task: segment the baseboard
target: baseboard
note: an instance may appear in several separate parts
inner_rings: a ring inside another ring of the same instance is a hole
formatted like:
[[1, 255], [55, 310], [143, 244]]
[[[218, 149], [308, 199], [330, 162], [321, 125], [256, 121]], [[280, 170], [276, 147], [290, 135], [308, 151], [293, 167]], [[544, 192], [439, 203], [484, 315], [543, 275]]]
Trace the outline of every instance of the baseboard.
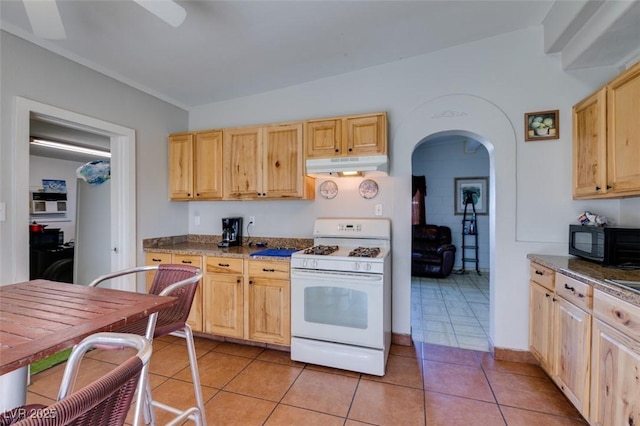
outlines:
[[489, 349], [494, 359], [504, 361], [522, 363], [532, 364], [539, 365], [537, 360], [530, 351], [509, 349], [507, 348], [501, 348], [495, 347], [491, 341], [489, 341]]
[[412, 339], [410, 334], [404, 334], [392, 333], [392, 344], [394, 344], [402, 346], [412, 346]]

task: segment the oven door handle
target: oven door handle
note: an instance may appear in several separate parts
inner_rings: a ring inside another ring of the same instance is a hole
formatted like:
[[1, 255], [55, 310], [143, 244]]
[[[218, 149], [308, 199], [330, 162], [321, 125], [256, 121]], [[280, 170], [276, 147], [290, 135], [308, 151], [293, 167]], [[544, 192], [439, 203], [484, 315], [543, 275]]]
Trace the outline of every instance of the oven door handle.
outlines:
[[383, 274], [352, 273], [348, 272], [343, 272], [308, 270], [301, 270], [291, 269], [291, 277], [297, 277], [311, 279], [316, 279], [320, 280], [332, 277], [339, 278], [347, 278], [352, 281], [383, 282]]

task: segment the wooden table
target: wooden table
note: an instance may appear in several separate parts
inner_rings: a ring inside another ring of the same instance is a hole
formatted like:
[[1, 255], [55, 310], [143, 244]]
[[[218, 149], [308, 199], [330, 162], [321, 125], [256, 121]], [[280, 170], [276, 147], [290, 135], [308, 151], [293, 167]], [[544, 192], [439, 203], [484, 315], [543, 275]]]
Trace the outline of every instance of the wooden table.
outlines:
[[114, 331], [126, 324], [141, 319], [176, 303], [176, 297], [160, 296], [43, 280], [34, 280], [0, 287], [0, 375], [16, 370], [59, 351], [72, 346], [91, 334], [102, 331]]

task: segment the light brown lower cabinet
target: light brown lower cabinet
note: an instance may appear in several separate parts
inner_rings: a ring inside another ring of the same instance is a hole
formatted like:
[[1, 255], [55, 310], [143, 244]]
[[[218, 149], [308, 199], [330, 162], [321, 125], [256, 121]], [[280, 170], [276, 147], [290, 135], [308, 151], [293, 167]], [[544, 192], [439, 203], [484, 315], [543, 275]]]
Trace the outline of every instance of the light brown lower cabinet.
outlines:
[[529, 344], [530, 350], [540, 363], [541, 367], [548, 372], [553, 372], [553, 354], [554, 332], [554, 306], [555, 296], [554, 292], [531, 280], [529, 285], [530, 291], [530, 310], [529, 319], [530, 323], [529, 336]]
[[630, 426], [640, 424], [640, 308], [627, 302], [600, 291], [596, 290], [594, 296], [594, 316], [592, 352], [591, 399], [590, 424], [596, 426]]
[[204, 292], [204, 328], [205, 333], [238, 338], [244, 338], [244, 292], [243, 259], [216, 257], [206, 257]]
[[251, 340], [282, 345], [290, 345], [291, 332], [290, 327], [290, 262], [254, 260], [247, 260], [247, 281], [245, 285], [245, 337]]
[[555, 317], [554, 371], [553, 378], [566, 396], [586, 419], [589, 415], [590, 357], [591, 339], [591, 314], [560, 297], [558, 297], [554, 305]]

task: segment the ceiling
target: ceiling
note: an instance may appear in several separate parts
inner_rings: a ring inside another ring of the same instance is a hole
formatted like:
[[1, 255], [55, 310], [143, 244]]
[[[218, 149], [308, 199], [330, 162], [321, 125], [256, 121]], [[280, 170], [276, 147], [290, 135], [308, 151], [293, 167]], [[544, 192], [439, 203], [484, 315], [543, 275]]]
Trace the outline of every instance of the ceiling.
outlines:
[[[0, 28], [185, 109], [222, 100], [264, 92], [378, 65], [525, 28], [542, 25], [559, 1], [547, 0], [528, 0], [365, 1], [267, 1], [177, 1], [187, 12], [186, 20], [176, 29], [130, 0], [109, 1], [58, 0], [57, 4], [67, 35], [65, 40], [44, 40], [33, 36], [22, 0], [1, 0], [0, 5]], [[582, 6], [580, 16], [576, 13], [560, 23], [564, 44], [590, 16]], [[592, 10], [601, 9], [602, 0], [561, 0], [568, 5], [588, 5]], [[638, 13], [624, 28], [633, 28], [640, 18]]]

